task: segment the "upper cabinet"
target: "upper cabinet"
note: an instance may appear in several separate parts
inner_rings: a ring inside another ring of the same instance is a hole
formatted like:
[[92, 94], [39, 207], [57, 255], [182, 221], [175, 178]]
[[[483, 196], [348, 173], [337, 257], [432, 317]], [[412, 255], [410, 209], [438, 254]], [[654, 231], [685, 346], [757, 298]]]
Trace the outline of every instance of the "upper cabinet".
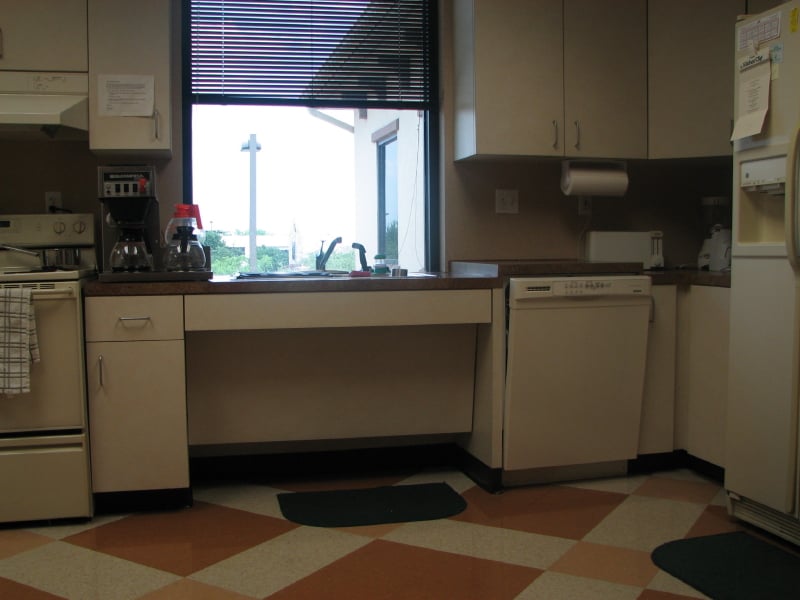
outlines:
[[747, 0], [747, 14], [757, 14], [776, 7], [784, 3], [787, 0]]
[[171, 35], [172, 5], [176, 3], [165, 0], [88, 0], [90, 147], [93, 152], [125, 155], [166, 156], [171, 155]]
[[647, 153], [647, 36], [646, 32], [647, 6], [645, 0], [564, 0], [564, 154], [569, 157], [644, 158]]
[[732, 150], [730, 141], [733, 119], [734, 32], [737, 16], [744, 13], [746, 8], [744, 0], [648, 0], [649, 120], [649, 158], [672, 158], [718, 156], [730, 155]]
[[479, 156], [549, 156], [627, 158], [645, 157], [647, 152], [646, 23], [646, 0], [617, 0], [608, 3], [595, 0], [455, 0], [454, 5], [455, 115], [455, 159]]
[[86, 72], [88, 68], [87, 49], [87, 0], [0, 0], [0, 70], [75, 72]]

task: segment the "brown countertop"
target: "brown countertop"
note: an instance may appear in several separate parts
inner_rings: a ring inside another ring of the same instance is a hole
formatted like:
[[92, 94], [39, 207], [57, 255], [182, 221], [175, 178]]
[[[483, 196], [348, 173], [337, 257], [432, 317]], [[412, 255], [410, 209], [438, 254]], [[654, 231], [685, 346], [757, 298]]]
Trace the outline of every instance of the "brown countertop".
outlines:
[[240, 280], [227, 276], [215, 277], [208, 281], [111, 282], [89, 281], [84, 288], [85, 296], [181, 295], [212, 294], [272, 293], [350, 291], [354, 292], [381, 291], [453, 290], [466, 289], [488, 289], [502, 286], [502, 280], [496, 277], [441, 274], [416, 275], [405, 277], [288, 277]]
[[552, 276], [620, 274], [642, 274], [643, 263], [633, 262], [595, 263], [573, 259], [502, 259], [500, 260], [482, 260], [452, 261], [450, 265], [450, 272], [456, 275], [491, 276], [498, 277], [525, 276]]
[[729, 288], [731, 279], [730, 271], [714, 271], [688, 270], [672, 269], [674, 270], [654, 271], [648, 272], [652, 279], [653, 285], [695, 285], [721, 287], [725, 287]]
[[502, 259], [500, 260], [480, 260], [452, 261], [450, 267], [453, 274], [491, 276], [502, 278], [516, 276], [606, 275], [611, 274], [643, 274], [650, 275], [654, 285], [694, 285], [730, 287], [730, 271], [719, 272], [710, 271], [670, 269], [644, 272], [642, 263], [634, 262], [591, 262], [573, 259]]
[[219, 276], [207, 281], [111, 282], [88, 281], [83, 289], [86, 296], [184, 295], [205, 294], [275, 293], [349, 291], [407, 291], [430, 290], [486, 289], [502, 287], [506, 278], [514, 276], [543, 276], [625, 274], [649, 274], [654, 285], [696, 285], [730, 287], [730, 271], [720, 272], [689, 270], [642, 271], [642, 263], [594, 263], [572, 259], [526, 259], [508, 260], [496, 260], [452, 261], [450, 273], [429, 273], [404, 277], [306, 277], [239, 280], [228, 276]]

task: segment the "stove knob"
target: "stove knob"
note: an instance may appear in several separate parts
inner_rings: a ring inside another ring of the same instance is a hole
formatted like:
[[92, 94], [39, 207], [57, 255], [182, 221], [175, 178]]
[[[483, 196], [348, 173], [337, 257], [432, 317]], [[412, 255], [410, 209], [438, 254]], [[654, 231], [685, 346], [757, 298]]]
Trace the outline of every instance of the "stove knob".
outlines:
[[73, 225], [73, 229], [75, 233], [81, 234], [85, 231], [87, 227], [85, 222], [83, 221], [76, 221]]
[[57, 234], [62, 234], [66, 230], [66, 226], [64, 222], [62, 221], [58, 221], [53, 224], [53, 231]]

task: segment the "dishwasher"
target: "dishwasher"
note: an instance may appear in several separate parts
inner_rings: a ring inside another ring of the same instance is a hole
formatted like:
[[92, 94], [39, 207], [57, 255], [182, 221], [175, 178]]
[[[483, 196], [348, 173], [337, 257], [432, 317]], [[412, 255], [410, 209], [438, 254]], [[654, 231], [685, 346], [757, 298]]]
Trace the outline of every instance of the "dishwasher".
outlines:
[[646, 276], [617, 275], [599, 276], [510, 278], [508, 293], [508, 323], [504, 431], [504, 471], [592, 464], [635, 458], [638, 447], [649, 321], [651, 312], [650, 278]]

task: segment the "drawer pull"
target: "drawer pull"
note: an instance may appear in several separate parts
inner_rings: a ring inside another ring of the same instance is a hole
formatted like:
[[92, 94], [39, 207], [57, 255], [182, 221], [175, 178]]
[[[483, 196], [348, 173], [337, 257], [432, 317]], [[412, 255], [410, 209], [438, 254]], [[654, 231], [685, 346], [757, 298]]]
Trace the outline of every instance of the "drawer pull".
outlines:
[[148, 316], [130, 317], [124, 317], [122, 316], [118, 318], [118, 320], [123, 322], [138, 321], [150, 321], [152, 317]]

